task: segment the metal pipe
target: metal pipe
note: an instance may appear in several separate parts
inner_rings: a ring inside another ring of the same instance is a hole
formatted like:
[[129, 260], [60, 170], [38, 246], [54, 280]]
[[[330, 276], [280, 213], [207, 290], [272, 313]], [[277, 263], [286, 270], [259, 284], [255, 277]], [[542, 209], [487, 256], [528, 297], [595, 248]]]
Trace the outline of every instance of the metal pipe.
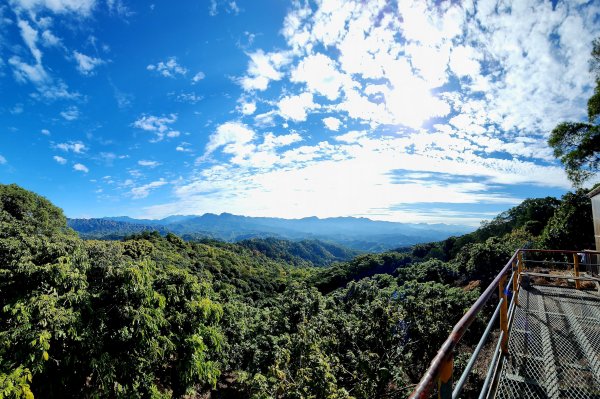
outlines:
[[547, 264], [545, 263], [552, 264], [558, 264], [569, 265], [573, 265], [573, 263], [571, 262], [560, 261], [548, 260], [532, 260], [528, 259], [527, 262], [530, 263], [538, 263]]
[[499, 360], [498, 357], [500, 353], [500, 347], [503, 337], [504, 332], [502, 331], [500, 334], [499, 339], [494, 352], [494, 355], [490, 364], [490, 366], [486, 375], [482, 389], [480, 393], [479, 399], [485, 399], [487, 396], [490, 383], [494, 373], [496, 367], [495, 363]]
[[494, 312], [478, 344], [470, 358], [465, 368], [452, 393], [452, 398], [455, 399], [459, 396], [473, 366], [486, 342], [490, 332], [498, 315], [500, 311], [500, 308], [504, 300], [505, 299], [501, 299]]
[[519, 251], [526, 252], [530, 252], [551, 253], [562, 253], [566, 254], [581, 253], [600, 254], [600, 251], [583, 250], [579, 251], [575, 250], [561, 250], [541, 249], [520, 249]]

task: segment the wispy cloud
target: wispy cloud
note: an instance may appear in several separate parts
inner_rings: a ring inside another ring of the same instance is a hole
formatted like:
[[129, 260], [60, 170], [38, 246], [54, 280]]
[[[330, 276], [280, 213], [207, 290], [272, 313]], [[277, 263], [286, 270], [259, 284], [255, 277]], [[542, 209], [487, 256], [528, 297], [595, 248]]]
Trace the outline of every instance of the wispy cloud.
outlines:
[[84, 173], [88, 173], [89, 171], [89, 169], [84, 165], [80, 163], [76, 163], [73, 165], [73, 169], [77, 171], [83, 172]]
[[147, 184], [132, 188], [129, 193], [134, 199], [138, 199], [145, 198], [149, 195], [151, 191], [164, 185], [168, 183], [163, 179], [159, 179], [161, 180], [154, 181]]
[[55, 144], [55, 148], [62, 150], [66, 152], [71, 152], [79, 154], [83, 153], [88, 150], [88, 148], [83, 142], [79, 141], [68, 141], [70, 142]]
[[73, 51], [73, 56], [77, 64], [77, 70], [83, 75], [88, 76], [93, 75], [96, 67], [107, 62], [99, 58], [89, 56], [81, 53], [77, 51]]
[[145, 68], [150, 71], [155, 71], [159, 74], [164, 77], [174, 78], [178, 75], [183, 76], [187, 74], [188, 70], [184, 67], [178, 64], [176, 57], [170, 57], [165, 61], [161, 61], [156, 64], [150, 64]]
[[156, 161], [144, 160], [139, 160], [138, 163], [138, 165], [146, 167], [154, 168], [155, 167], [161, 165], [161, 163]]
[[150, 115], [143, 115], [133, 122], [133, 126], [142, 130], [154, 133], [155, 138], [150, 141], [155, 142], [161, 141], [166, 137], [172, 138], [180, 135], [180, 131], [172, 130], [169, 125], [173, 124], [177, 119], [177, 114], [171, 114], [165, 115], [159, 117]]
[[71, 121], [75, 120], [79, 118], [79, 109], [75, 106], [70, 106], [65, 110], [59, 113], [65, 120]]
[[200, 71], [195, 74], [192, 79], [192, 84], [195, 84], [199, 82], [205, 78], [205, 76], [204, 72]]
[[62, 14], [69, 13], [78, 14], [82, 16], [88, 16], [96, 6], [96, 0], [80, 0], [76, 1], [68, 0], [12, 0], [10, 1], [15, 8], [26, 11], [33, 12], [37, 11], [41, 9], [46, 9], [58, 14]]
[[62, 165], [66, 164], [68, 160], [60, 156], [53, 156], [53, 159], [58, 163]]

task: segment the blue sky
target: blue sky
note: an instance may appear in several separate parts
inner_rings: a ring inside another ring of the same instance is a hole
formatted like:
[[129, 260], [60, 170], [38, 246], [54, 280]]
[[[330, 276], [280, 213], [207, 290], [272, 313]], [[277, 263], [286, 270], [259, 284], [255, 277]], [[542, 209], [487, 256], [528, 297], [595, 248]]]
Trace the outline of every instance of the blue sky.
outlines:
[[564, 120], [585, 120], [585, 103], [591, 93], [593, 80], [587, 68], [592, 39], [600, 35], [600, 3], [592, 1], [413, 2], [324, 0], [315, 2], [212, 0], [186, 1], [60, 0], [2, 0], [0, 6], [0, 183], [17, 183], [49, 198], [71, 217], [128, 216], [157, 218], [175, 214], [230, 213], [254, 216], [304, 217], [363, 216], [375, 219], [412, 222], [440, 222], [475, 225], [529, 197], [560, 196], [571, 187], [559, 163], [554, 160], [545, 140], [555, 124]]

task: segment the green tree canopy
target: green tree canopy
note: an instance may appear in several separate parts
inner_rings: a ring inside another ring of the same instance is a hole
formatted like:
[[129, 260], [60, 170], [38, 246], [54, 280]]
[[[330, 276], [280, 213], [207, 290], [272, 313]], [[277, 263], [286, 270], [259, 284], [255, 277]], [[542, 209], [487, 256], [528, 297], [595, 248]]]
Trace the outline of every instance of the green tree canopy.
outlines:
[[596, 86], [593, 94], [588, 101], [588, 122], [562, 122], [553, 129], [547, 143], [554, 149], [554, 154], [564, 165], [568, 177], [577, 188], [600, 170], [600, 126], [597, 119], [600, 115], [600, 38], [594, 40], [590, 68], [596, 77]]

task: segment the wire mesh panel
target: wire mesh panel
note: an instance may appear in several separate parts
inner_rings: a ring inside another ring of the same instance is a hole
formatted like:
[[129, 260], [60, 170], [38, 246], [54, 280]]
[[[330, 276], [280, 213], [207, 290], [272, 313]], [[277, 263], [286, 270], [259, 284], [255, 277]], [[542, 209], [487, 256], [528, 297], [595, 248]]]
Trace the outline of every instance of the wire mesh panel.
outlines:
[[515, 308], [515, 312], [509, 338], [509, 354], [503, 358], [496, 398], [571, 398], [575, 399], [592, 398], [600, 399], [600, 297], [595, 293], [564, 287], [532, 285], [528, 287], [521, 287], [519, 294], [519, 306]]

